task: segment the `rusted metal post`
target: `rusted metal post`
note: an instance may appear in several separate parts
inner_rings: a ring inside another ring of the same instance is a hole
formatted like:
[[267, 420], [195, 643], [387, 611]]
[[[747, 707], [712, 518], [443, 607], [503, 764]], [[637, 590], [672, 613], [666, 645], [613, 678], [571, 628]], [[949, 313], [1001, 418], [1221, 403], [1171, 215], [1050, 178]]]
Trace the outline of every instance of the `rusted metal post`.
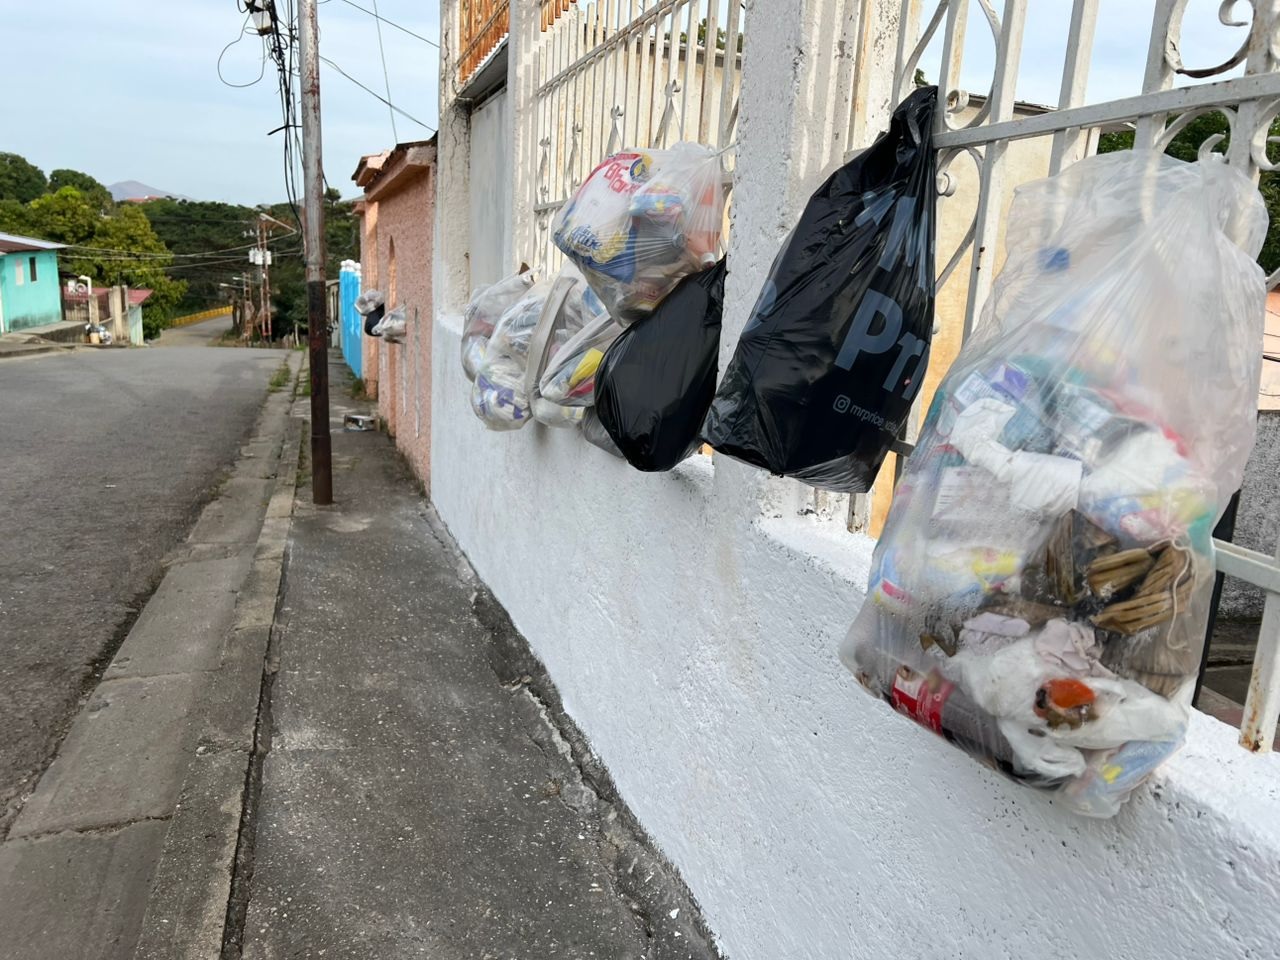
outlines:
[[330, 439], [325, 278], [324, 222], [317, 9], [317, 0], [299, 0], [299, 24], [304, 200], [304, 243], [305, 251], [311, 396], [312, 503], [324, 505], [333, 503]]

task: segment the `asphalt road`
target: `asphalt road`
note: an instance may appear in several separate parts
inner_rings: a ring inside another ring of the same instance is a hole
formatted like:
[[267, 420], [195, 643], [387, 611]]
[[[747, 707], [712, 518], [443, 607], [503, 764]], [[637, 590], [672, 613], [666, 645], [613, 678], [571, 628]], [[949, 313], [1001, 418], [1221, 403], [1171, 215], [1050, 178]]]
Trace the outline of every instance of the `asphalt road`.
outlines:
[[4, 835], [73, 717], [78, 704], [162, 574], [161, 560], [182, 540], [249, 431], [265, 397], [268, 381], [284, 358], [280, 351], [208, 348], [208, 338], [226, 328], [226, 317], [184, 331], [166, 331], [169, 349], [101, 349], [0, 360], [0, 836]]

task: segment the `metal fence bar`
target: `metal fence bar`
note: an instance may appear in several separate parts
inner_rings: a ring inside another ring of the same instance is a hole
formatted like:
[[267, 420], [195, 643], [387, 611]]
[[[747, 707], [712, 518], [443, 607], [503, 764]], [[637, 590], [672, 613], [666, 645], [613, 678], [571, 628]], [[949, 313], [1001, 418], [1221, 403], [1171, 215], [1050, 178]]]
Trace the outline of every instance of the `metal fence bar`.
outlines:
[[[1058, 106], [1061, 111], [1084, 104], [1097, 19], [1098, 0], [1075, 0], [1073, 7], [1064, 62], [1062, 82]], [[1051, 153], [1049, 174], [1056, 175], [1067, 165], [1081, 159], [1088, 151], [1089, 141], [1087, 133], [1078, 127], [1055, 133]]]
[[[988, 142], [983, 159], [980, 181], [971, 267], [963, 331], [963, 338], [967, 339], [975, 318], [980, 314], [992, 286], [995, 242], [1002, 215], [1000, 207], [1004, 180], [1004, 159], [1009, 144], [1005, 139]], [[999, 38], [992, 91], [986, 106], [995, 123], [1006, 122], [1013, 119], [1015, 91], [1026, 12], [1025, 0], [1006, 0], [1004, 21], [998, 30]], [[986, 8], [986, 0], [978, 0]]]
[[730, 141], [735, 118], [733, 110], [735, 84], [738, 71], [738, 54], [737, 50], [741, 15], [741, 7], [738, 0], [730, 0], [726, 28], [725, 47], [722, 61], [718, 142], [723, 145]]
[[[719, 0], [707, 0], [703, 49], [703, 62], [702, 95], [699, 107], [698, 140], [704, 144], [710, 141], [712, 120], [711, 101], [714, 89], [714, 73], [718, 34], [718, 20]], [[696, 58], [696, 37], [690, 36], [691, 56]]]

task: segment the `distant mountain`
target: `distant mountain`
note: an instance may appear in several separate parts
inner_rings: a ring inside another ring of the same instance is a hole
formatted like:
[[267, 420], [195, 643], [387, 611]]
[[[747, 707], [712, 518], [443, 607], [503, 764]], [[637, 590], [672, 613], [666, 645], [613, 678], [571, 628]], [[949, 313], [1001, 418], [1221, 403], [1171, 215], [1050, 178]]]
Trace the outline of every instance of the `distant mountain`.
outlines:
[[190, 198], [165, 191], [134, 180], [129, 180], [111, 184], [107, 188], [114, 200], [119, 201], [147, 197], [169, 197], [181, 200], [189, 200]]

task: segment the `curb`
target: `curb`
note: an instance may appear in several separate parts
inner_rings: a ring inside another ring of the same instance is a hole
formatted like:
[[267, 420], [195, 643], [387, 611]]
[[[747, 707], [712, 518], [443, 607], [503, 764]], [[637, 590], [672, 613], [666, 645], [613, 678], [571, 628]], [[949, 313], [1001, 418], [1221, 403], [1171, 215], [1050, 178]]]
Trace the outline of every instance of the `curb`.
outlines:
[[76, 345], [52, 344], [24, 345], [17, 349], [10, 348], [6, 349], [0, 349], [0, 360], [34, 356], [43, 354], [59, 352], [73, 352]]
[[[136, 960], [216, 960], [222, 955], [236, 871], [242, 856], [242, 827], [252, 815], [254, 763], [258, 745], [260, 713], [272, 671], [267, 658], [294, 503], [303, 424], [286, 404], [284, 437], [274, 484], [247, 577], [237, 597], [232, 625], [223, 645], [219, 665], [193, 717], [195, 748], [154, 874], [134, 954]], [[297, 385], [303, 358], [298, 353], [288, 358], [293, 386]]]

